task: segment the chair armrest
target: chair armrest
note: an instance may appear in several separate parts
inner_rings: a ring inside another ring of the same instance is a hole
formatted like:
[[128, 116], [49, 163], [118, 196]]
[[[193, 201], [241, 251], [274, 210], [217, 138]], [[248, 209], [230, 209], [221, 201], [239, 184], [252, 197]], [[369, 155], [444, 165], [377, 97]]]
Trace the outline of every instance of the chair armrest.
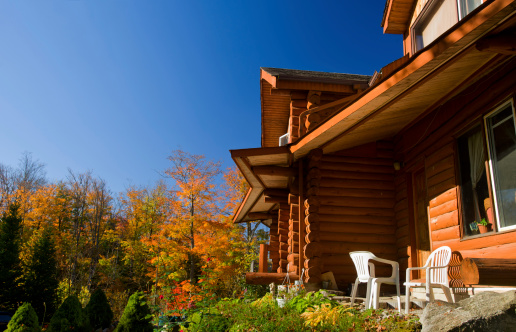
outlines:
[[385, 259], [380, 259], [382, 258], [374, 257], [376, 258], [372, 258], [369, 260], [377, 261], [383, 263], [388, 264], [392, 266], [392, 271], [391, 278], [394, 278], [398, 272], [399, 275], [399, 264], [398, 262]]
[[444, 265], [446, 266], [441, 266], [429, 267], [426, 269], [431, 270], [436, 269], [447, 268], [450, 266], [448, 265]]
[[414, 267], [410, 268], [407, 268], [406, 271], [406, 282], [410, 282], [411, 278], [410, 280], [410, 271], [417, 270], [423, 270], [427, 268], [424, 267]]
[[375, 267], [373, 263], [372, 262], [368, 262], [368, 264], [370, 272], [370, 277], [373, 277], [374, 279], [375, 275]]

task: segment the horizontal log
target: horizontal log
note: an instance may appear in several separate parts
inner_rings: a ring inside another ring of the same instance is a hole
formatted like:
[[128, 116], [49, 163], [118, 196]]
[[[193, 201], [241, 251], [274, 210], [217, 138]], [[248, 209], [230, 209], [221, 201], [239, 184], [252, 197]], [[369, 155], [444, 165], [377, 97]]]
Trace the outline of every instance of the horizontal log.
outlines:
[[438, 174], [451, 169], [454, 170], [455, 157], [452, 153], [444, 158], [437, 162], [433, 164], [427, 164], [427, 166], [425, 170], [427, 178], [430, 178]]
[[318, 232], [313, 232], [305, 235], [305, 242], [307, 243], [320, 242], [321, 238], [320, 237], [320, 233]]
[[287, 197], [289, 194], [289, 190], [285, 189], [281, 189], [269, 188], [268, 189], [264, 189], [263, 194], [267, 196], [278, 196]]
[[432, 199], [449, 190], [450, 189], [455, 189], [456, 185], [455, 178], [451, 178], [449, 179], [433, 186], [429, 186], [427, 189], [427, 196], [431, 199]]
[[481, 285], [504, 286], [516, 286], [516, 260], [514, 259], [465, 258], [461, 263], [460, 274], [465, 285]]
[[378, 165], [392, 167], [392, 161], [383, 159], [375, 158], [357, 157], [353, 157], [334, 155], [324, 155], [321, 161], [326, 162], [345, 163], [371, 165]]
[[352, 223], [362, 224], [387, 225], [395, 225], [394, 217], [388, 217], [368, 216], [364, 215], [332, 214], [321, 214], [315, 213], [305, 216], [305, 224], [309, 225], [307, 224], [318, 222], [322, 223], [329, 222], [338, 222], [347, 224]]
[[252, 167], [253, 174], [262, 175], [274, 176], [287, 177], [292, 177], [296, 175], [297, 175], [298, 171], [297, 169], [292, 167], [270, 166], [256, 166]]
[[322, 178], [316, 185], [321, 187], [349, 189], [349, 188], [358, 189], [363, 189], [386, 190], [390, 190], [394, 191], [394, 185], [393, 181], [386, 181], [364, 180], [340, 179], [334, 179]]
[[456, 225], [458, 226], [454, 226], [438, 230], [432, 231], [431, 234], [432, 241], [443, 241], [453, 239], [459, 239], [460, 237], [460, 226]]
[[316, 267], [322, 268], [322, 259], [318, 257], [313, 257], [315, 258], [308, 259], [304, 261], [304, 268], [306, 269]]
[[319, 148], [311, 150], [308, 154], [308, 158], [311, 160], [321, 160], [323, 156], [323, 150]]
[[429, 217], [432, 218], [451, 212], [457, 210], [457, 201], [449, 201], [445, 203], [429, 209]]
[[271, 204], [280, 203], [288, 203], [288, 198], [284, 196], [264, 196], [264, 202], [267, 203], [273, 203]]
[[396, 234], [396, 238], [404, 237], [409, 235], [409, 226], [408, 224], [397, 228], [396, 231], [395, 236]]
[[307, 175], [307, 179], [320, 179], [321, 177], [321, 170], [319, 168], [315, 167], [310, 169]]
[[404, 247], [410, 245], [410, 238], [407, 234], [407, 236], [403, 236], [396, 239], [396, 246], [397, 248]]
[[318, 223], [312, 223], [306, 226], [306, 233], [315, 233], [319, 232], [320, 228], [320, 224]]
[[394, 190], [359, 189], [342, 188], [334, 187], [320, 187], [318, 188], [312, 188], [308, 189], [307, 193], [307, 197], [312, 195], [317, 196], [341, 197], [353, 197], [376, 198], [386, 199], [395, 197]]
[[343, 223], [335, 223], [325, 222], [323, 223], [319, 223], [320, 232], [325, 233], [361, 233], [366, 234], [389, 235], [395, 235], [396, 228], [392, 225], [387, 226], [381, 225], [368, 224], [350, 223], [349, 224]]
[[368, 251], [372, 252], [379, 257], [382, 257], [382, 255], [393, 254], [397, 254], [397, 246], [390, 244], [376, 244], [372, 243], [350, 242], [341, 242], [335, 241], [331, 242], [329, 241], [319, 244], [319, 250], [322, 255], [329, 255], [348, 254], [353, 251]]
[[305, 276], [308, 278], [320, 278], [322, 273], [321, 268], [316, 266], [313, 267], [305, 270]]
[[[340, 264], [332, 265], [327, 265], [325, 264], [323, 268], [323, 273], [332, 271], [334, 275], [353, 275], [354, 271], [356, 278], [357, 274], [356, 269], [354, 265], [344, 265]], [[384, 266], [378, 266], [375, 261], [375, 277], [389, 277], [392, 272], [392, 267], [383, 265]]]
[[391, 165], [383, 166], [385, 165], [367, 165], [355, 163], [342, 163], [326, 162], [322, 162], [319, 168], [324, 171], [329, 170], [349, 172], [360, 172], [377, 173], [390, 174], [394, 175], [394, 167]]
[[288, 228], [280, 228], [279, 227], [278, 232], [279, 235], [288, 236]]
[[457, 198], [457, 192], [456, 188], [452, 188], [435, 197], [429, 201], [429, 208], [433, 208], [448, 202], [451, 201], [455, 201]]
[[459, 224], [458, 211], [459, 210], [454, 210], [456, 211], [449, 212], [430, 219], [430, 227], [432, 231], [436, 231], [442, 229], [448, 228]]
[[307, 243], [303, 249], [304, 254], [305, 258], [310, 259], [314, 257], [319, 257], [321, 254], [321, 249], [319, 243], [315, 242], [313, 243]]
[[319, 178], [330, 179], [338, 179], [361, 180], [387, 181], [392, 182], [394, 179], [393, 174], [378, 173], [358, 172], [333, 171], [331, 170], [321, 170], [320, 173]]
[[265, 211], [263, 212], [252, 212], [248, 213], [248, 217], [251, 219], [256, 220], [275, 219], [277, 219], [278, 215], [277, 213], [270, 213]]
[[318, 196], [312, 196], [305, 199], [304, 203], [304, 207], [307, 208], [310, 206], [314, 206], [315, 205], [319, 206], [321, 204]]
[[455, 172], [454, 168], [451, 168], [446, 170], [431, 177], [427, 178], [427, 186], [431, 187], [450, 179], [455, 178]]
[[[272, 283], [278, 284], [282, 284], [285, 279], [287, 275], [286, 273], [267, 273], [251, 272], [247, 272], [246, 275], [246, 283], [256, 285], [266, 285]], [[288, 274], [290, 280], [299, 280], [299, 276], [293, 273]]]
[[308, 206], [305, 210], [305, 215], [308, 215], [312, 213], [317, 213], [319, 210], [319, 206], [317, 205], [312, 205]]
[[383, 217], [387, 217], [394, 218], [394, 209], [380, 208], [350, 207], [328, 206], [320, 206], [317, 212], [320, 214], [345, 215], [357, 215], [370, 216]]
[[[362, 242], [378, 244], [390, 244], [394, 245], [396, 241], [394, 234], [390, 235], [382, 235], [362, 233], [350, 233], [322, 232], [318, 232], [319, 241], [324, 242], [330, 241], [333, 242], [338, 241], [355, 243], [354, 242], [362, 243]], [[308, 239], [310, 239], [311, 234], [307, 234]]]
[[397, 254], [397, 255], [399, 259], [404, 258], [410, 257], [411, 255], [411, 247], [409, 246], [405, 246], [407, 247], [402, 247], [398, 249]]
[[353, 197], [347, 197], [321, 196], [317, 196], [318, 201], [320, 205], [336, 206], [347, 207], [368, 207], [387, 208], [392, 209], [394, 206], [394, 198], [375, 198]]

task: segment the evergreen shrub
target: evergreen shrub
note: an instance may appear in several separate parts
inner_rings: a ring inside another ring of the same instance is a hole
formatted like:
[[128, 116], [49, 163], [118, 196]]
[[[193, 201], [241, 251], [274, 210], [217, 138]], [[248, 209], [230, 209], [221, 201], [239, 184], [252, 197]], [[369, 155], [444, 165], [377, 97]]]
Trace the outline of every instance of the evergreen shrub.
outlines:
[[21, 306], [17, 310], [9, 322], [7, 328], [6, 332], [40, 332], [41, 330], [38, 321], [38, 317], [36, 313], [31, 304], [26, 302]]
[[76, 295], [71, 295], [65, 299], [65, 300], [57, 310], [50, 321], [50, 325], [48, 331], [53, 332], [77, 331], [78, 332], [90, 332], [89, 320]]
[[153, 332], [153, 326], [151, 322], [152, 317], [150, 309], [146, 301], [145, 295], [141, 292], [135, 292], [129, 299], [121, 318], [114, 332]]
[[113, 311], [112, 311], [107, 298], [105, 294], [102, 289], [99, 288], [93, 292], [88, 303], [85, 308], [91, 327], [95, 329], [102, 328], [106, 328], [110, 326], [113, 319]]

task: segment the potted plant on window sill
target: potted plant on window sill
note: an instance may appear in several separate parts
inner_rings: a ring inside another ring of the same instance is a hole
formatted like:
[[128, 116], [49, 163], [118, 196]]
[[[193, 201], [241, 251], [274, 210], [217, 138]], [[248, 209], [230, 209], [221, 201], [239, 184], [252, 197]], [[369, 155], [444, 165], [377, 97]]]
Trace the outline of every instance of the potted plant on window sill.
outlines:
[[481, 218], [483, 219], [479, 222], [477, 222], [478, 227], [480, 234], [483, 234], [492, 231], [492, 224], [488, 222], [487, 222], [485, 218]]

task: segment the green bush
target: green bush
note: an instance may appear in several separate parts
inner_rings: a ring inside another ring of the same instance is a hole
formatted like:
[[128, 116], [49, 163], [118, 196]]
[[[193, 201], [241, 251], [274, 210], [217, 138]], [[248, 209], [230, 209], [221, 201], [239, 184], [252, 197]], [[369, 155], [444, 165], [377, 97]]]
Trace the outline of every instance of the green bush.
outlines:
[[101, 328], [105, 328], [109, 327], [113, 319], [113, 313], [110, 306], [106, 296], [102, 289], [99, 288], [93, 292], [88, 303], [85, 308], [86, 313], [89, 319], [90, 324], [92, 328], [96, 329]]
[[67, 297], [55, 313], [50, 321], [49, 332], [63, 332], [71, 330], [81, 332], [88, 332], [91, 330], [88, 318], [76, 295], [72, 295]]
[[117, 332], [153, 332], [153, 326], [151, 322], [152, 317], [150, 309], [146, 301], [145, 295], [141, 292], [136, 292], [130, 297], [117, 327], [114, 331]]
[[36, 313], [30, 303], [25, 303], [18, 308], [14, 315], [8, 323], [7, 332], [40, 332], [41, 330], [38, 322], [38, 318]]

